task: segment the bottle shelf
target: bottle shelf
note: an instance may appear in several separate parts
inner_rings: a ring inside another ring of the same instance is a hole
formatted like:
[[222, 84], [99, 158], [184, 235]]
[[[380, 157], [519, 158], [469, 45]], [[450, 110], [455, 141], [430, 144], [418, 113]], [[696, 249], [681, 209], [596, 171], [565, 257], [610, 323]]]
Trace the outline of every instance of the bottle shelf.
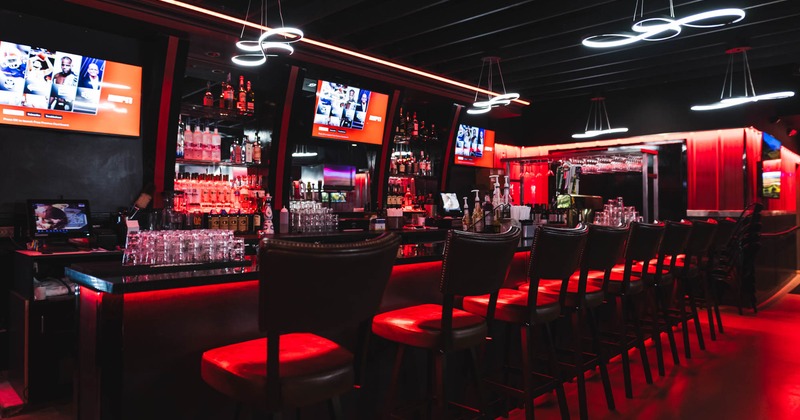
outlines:
[[425, 180], [438, 180], [439, 178], [438, 176], [432, 175], [422, 175], [400, 174], [392, 174], [391, 173], [390, 178], [411, 178]]
[[202, 160], [195, 160], [179, 158], [176, 158], [176, 164], [188, 165], [203, 166], [209, 166], [232, 167], [259, 167], [264, 166], [263, 164], [253, 163], [235, 163], [223, 161], [219, 162], [208, 161]]
[[235, 110], [204, 106], [197, 104], [181, 103], [181, 114], [187, 115], [193, 118], [199, 118], [213, 120], [220, 122], [224, 121], [232, 125], [239, 125], [254, 120], [254, 116], [248, 115], [240, 114]]

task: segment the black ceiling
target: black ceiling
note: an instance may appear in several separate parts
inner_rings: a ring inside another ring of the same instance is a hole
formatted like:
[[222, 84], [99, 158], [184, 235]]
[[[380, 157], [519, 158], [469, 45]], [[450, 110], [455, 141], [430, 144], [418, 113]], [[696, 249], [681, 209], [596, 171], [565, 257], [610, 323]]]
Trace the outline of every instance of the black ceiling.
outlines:
[[[483, 56], [500, 56], [503, 80], [508, 91], [517, 91], [525, 99], [535, 102], [612, 93], [619, 90], [718, 76], [721, 87], [727, 59], [725, 49], [749, 45], [749, 62], [755, 76], [760, 69], [783, 67], [789, 80], [797, 84], [800, 76], [800, 0], [674, 0], [675, 16], [679, 18], [713, 8], [738, 7], [747, 11], [745, 19], [735, 24], [711, 29], [683, 28], [682, 33], [673, 39], [602, 50], [587, 48], [580, 43], [585, 36], [608, 33], [629, 32], [637, 2], [644, 5], [644, 17], [666, 16], [670, 0], [497, 0], [487, 1], [435, 0], [370, 1], [364, 0], [282, 0], [281, 5], [284, 25], [300, 27], [308, 38], [346, 47], [381, 58], [472, 84], [486, 85], [486, 76], [479, 82]], [[242, 26], [214, 18], [207, 18], [158, 0], [94, 1], [72, 0], [81, 3], [114, 3], [143, 14], [169, 21], [190, 34], [190, 69], [200, 77], [216, 68], [231, 66], [229, 59], [235, 52], [232, 44], [241, 34]], [[253, 22], [261, 22], [261, 0], [186, 0], [187, 3]], [[277, 0], [267, 0], [267, 26], [279, 26], [281, 19]], [[297, 43], [297, 54], [315, 54], [308, 45]], [[245, 38], [255, 38], [259, 34], [252, 29], [245, 32]], [[220, 57], [214, 59], [206, 54], [211, 51], [220, 51]], [[499, 77], [494, 73], [494, 89], [499, 91]]]

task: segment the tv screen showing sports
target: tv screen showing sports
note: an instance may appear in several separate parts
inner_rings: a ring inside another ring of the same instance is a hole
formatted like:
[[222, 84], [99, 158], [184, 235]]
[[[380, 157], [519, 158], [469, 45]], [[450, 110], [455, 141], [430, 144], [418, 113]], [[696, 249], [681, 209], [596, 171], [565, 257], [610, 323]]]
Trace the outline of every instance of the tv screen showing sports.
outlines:
[[312, 137], [380, 145], [383, 139], [388, 100], [388, 95], [352, 86], [322, 80], [318, 80], [317, 85]]
[[458, 130], [455, 141], [455, 164], [489, 168], [492, 168], [494, 164], [494, 152], [495, 132], [491, 130], [471, 126], [464, 124], [459, 124]]
[[91, 225], [89, 204], [87, 200], [63, 199], [37, 199], [27, 201], [30, 227], [34, 237], [67, 238], [89, 237], [91, 233]]
[[142, 68], [99, 58], [0, 40], [0, 123], [12, 125], [126, 136], [140, 136], [140, 127]]

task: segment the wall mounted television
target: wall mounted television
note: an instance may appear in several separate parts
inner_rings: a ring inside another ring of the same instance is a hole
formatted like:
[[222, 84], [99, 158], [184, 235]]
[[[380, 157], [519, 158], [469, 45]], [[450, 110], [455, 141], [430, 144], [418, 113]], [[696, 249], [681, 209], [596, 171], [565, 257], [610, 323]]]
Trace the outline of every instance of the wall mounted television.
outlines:
[[472, 166], [488, 168], [492, 168], [494, 164], [494, 155], [495, 131], [463, 124], [459, 124], [458, 130], [455, 141], [455, 164]]
[[380, 145], [383, 139], [388, 103], [388, 95], [356, 87], [318, 79], [317, 83], [312, 136], [319, 138]]
[[49, 49], [44, 46], [33, 46], [0, 40], [0, 123], [10, 125], [125, 136], [140, 136], [142, 72], [141, 67], [73, 53]]

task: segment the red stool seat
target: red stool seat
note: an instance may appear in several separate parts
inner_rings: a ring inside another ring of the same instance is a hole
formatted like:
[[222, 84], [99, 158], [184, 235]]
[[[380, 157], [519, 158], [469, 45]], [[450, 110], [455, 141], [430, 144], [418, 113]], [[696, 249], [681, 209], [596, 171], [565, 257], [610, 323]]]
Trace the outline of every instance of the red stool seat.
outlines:
[[[590, 307], [597, 307], [604, 301], [605, 297], [602, 287], [603, 272], [596, 270], [589, 270], [585, 296], [586, 302]], [[567, 287], [567, 291], [565, 303], [569, 307], [578, 306], [577, 297], [580, 272], [576, 271], [570, 278]], [[561, 280], [540, 280], [539, 287], [539, 293], [549, 295], [558, 298], [559, 291], [561, 286]], [[519, 286], [519, 290], [528, 292], [529, 287], [528, 283]]]
[[[612, 268], [608, 286], [607, 287], [607, 292], [616, 295], [622, 293], [622, 288], [624, 273], [624, 264], [617, 264]], [[632, 269], [630, 280], [629, 290], [626, 292], [631, 295], [643, 292], [645, 286], [641, 276], [636, 274]], [[590, 278], [586, 285], [593, 283], [597, 283], [597, 281]]]
[[[389, 340], [411, 346], [422, 348], [436, 348], [441, 345], [441, 322], [442, 306], [437, 304], [422, 304], [387, 312], [377, 315], [373, 318], [372, 329], [375, 334]], [[454, 348], [459, 349], [479, 345], [485, 340], [487, 329], [485, 319], [477, 315], [454, 308], [452, 322], [452, 335]]]
[[[499, 290], [498, 298], [494, 318], [501, 321], [516, 323], [525, 323], [529, 319], [528, 300], [528, 293], [525, 291], [504, 288]], [[548, 322], [556, 319], [560, 316], [561, 308], [557, 296], [548, 295], [540, 293], [537, 296], [536, 308], [533, 315], [536, 322]], [[489, 295], [475, 296], [465, 297], [463, 301], [463, 306], [464, 310], [484, 316], [486, 314], [489, 302]]]
[[[343, 393], [352, 388], [354, 380], [353, 354], [334, 342], [319, 336], [307, 333], [293, 333], [280, 336], [279, 374], [281, 383], [281, 397], [285, 404], [292, 406], [301, 406], [314, 403], [329, 396]], [[239, 400], [267, 410], [276, 409], [266, 405], [267, 386], [266, 381], [267, 357], [267, 338], [262, 338], [216, 348], [203, 353], [201, 364], [201, 375], [204, 381], [217, 390], [227, 395], [236, 395]]]

